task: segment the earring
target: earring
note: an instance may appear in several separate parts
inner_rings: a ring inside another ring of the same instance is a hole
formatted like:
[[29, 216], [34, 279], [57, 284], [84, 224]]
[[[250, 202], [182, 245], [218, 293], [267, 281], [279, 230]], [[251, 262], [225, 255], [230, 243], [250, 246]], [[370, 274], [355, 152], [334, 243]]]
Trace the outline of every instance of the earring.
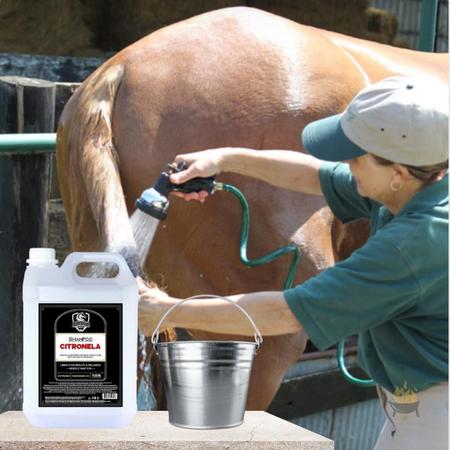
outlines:
[[400, 190], [402, 187], [402, 185], [398, 183], [396, 183], [393, 181], [390, 182], [390, 187], [392, 191], [396, 192], [400, 191]]

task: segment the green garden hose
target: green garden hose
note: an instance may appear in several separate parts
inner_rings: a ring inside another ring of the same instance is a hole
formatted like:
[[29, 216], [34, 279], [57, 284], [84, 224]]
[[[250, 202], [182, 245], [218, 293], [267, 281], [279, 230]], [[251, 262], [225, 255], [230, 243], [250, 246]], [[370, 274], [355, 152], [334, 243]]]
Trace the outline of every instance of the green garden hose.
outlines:
[[345, 364], [344, 351], [345, 344], [345, 340], [343, 340], [338, 343], [337, 348], [337, 358], [338, 366], [345, 379], [351, 383], [359, 386], [366, 387], [372, 387], [378, 384], [371, 379], [362, 379], [354, 377], [348, 370]]
[[[247, 248], [249, 232], [249, 224], [250, 218], [248, 202], [242, 192], [234, 186], [228, 184], [215, 182], [215, 190], [223, 190], [231, 193], [236, 196], [240, 203], [242, 208], [242, 224], [240, 242], [240, 259], [247, 267], [253, 267], [265, 264], [274, 260], [283, 255], [289, 253], [293, 254], [292, 260], [287, 277], [284, 284], [284, 289], [291, 288], [297, 271], [300, 260], [300, 252], [297, 246], [291, 244], [285, 247], [280, 248], [269, 254], [249, 261], [247, 254]], [[359, 379], [350, 374], [345, 365], [344, 350], [345, 340], [338, 343], [337, 352], [337, 358], [338, 366], [342, 373], [345, 379], [351, 383], [361, 386], [370, 387], [377, 385], [372, 379]]]
[[249, 233], [249, 221], [250, 219], [248, 203], [242, 192], [232, 185], [220, 183], [216, 183], [216, 189], [230, 192], [238, 198], [242, 208], [242, 223], [240, 243], [240, 258], [243, 263], [249, 267], [253, 267], [262, 265], [272, 261], [283, 255], [289, 253], [293, 254], [291, 265], [284, 285], [284, 289], [287, 289], [291, 287], [296, 274], [300, 259], [300, 252], [297, 246], [291, 244], [285, 247], [280, 248], [269, 254], [252, 260], [248, 259], [247, 254], [247, 248]]

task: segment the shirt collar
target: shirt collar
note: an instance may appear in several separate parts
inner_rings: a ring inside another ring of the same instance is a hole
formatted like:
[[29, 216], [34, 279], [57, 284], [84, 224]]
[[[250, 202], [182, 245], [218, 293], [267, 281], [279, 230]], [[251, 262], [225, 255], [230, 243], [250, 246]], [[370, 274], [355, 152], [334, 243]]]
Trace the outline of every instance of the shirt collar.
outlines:
[[448, 173], [441, 180], [425, 187], [421, 190], [399, 211], [398, 215], [403, 215], [410, 212], [424, 210], [432, 208], [436, 206], [444, 206], [448, 204]]

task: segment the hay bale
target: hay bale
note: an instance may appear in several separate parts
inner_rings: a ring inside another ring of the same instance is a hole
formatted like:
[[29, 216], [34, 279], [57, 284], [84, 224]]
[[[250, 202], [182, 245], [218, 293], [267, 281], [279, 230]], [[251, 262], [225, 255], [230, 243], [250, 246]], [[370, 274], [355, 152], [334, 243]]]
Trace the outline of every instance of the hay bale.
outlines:
[[[302, 24], [318, 27], [357, 37], [388, 43], [393, 43], [397, 28], [397, 22], [395, 17], [385, 11], [376, 11], [368, 7], [368, 0], [320, 0], [251, 0], [244, 1], [232, 0], [193, 0], [189, 2], [182, 0], [173, 0], [169, 2], [158, 0], [112, 0], [110, 14], [110, 36], [104, 36], [103, 47], [112, 50], [121, 49], [142, 37], [162, 27], [208, 11], [231, 6], [248, 6], [260, 9], [285, 17]], [[369, 21], [372, 28], [368, 30]]]
[[303, 24], [351, 35], [357, 37], [364, 37], [366, 30], [366, 13], [368, 6], [368, 0], [329, 0], [325, 2], [321, 0], [289, 0], [273, 1], [275, 0], [251, 0], [246, 3], [252, 6], [277, 14]]
[[52, 55], [97, 56], [104, 52], [115, 52], [157, 29], [205, 12], [226, 7], [239, 6], [251, 6], [285, 17], [300, 23], [330, 30], [362, 38], [369, 39], [391, 44], [395, 42], [397, 23], [395, 17], [384, 11], [368, 9], [368, 0], [286, 0], [184, 0], [40, 0], [37, 8], [35, 0], [0, 0], [0, 52], [32, 53]]
[[112, 0], [110, 12], [111, 24], [109, 40], [109, 45], [110, 49], [120, 49], [156, 30], [163, 27], [205, 12], [228, 7], [246, 5], [247, 2], [236, 0], [171, 0], [170, 2], [158, 0]]
[[0, 39], [0, 52], [44, 54], [76, 55], [97, 56], [103, 52], [93, 44], [94, 33], [86, 24], [84, 18], [84, 2], [80, 0], [40, 0], [37, 4], [36, 0], [2, 0], [0, 4], [0, 27], [2, 31]]
[[397, 34], [398, 28], [398, 19], [393, 15], [387, 11], [375, 8], [369, 8], [367, 11], [367, 32], [368, 36], [372, 36], [380, 42], [388, 44], [393, 44]]

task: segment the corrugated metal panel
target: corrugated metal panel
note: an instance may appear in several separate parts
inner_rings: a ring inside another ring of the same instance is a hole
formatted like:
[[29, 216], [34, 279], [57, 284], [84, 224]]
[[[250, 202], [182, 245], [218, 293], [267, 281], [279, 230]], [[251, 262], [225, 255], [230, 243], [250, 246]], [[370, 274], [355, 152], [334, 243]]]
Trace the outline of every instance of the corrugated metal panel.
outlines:
[[[335, 450], [372, 450], [385, 420], [384, 413], [377, 398], [345, 406], [326, 410], [306, 416], [290, 419], [291, 422], [335, 441]], [[296, 364], [288, 370], [284, 378], [287, 379], [317, 374], [337, 367], [336, 357], [328, 357], [305, 361]], [[348, 367], [355, 362], [355, 355], [346, 356], [346, 363]], [[323, 388], [325, 392], [327, 388], [325, 384]]]
[[[397, 17], [399, 24], [398, 34], [400, 39], [406, 42], [408, 46], [413, 49], [417, 49], [418, 45], [420, 30], [420, 15], [422, 0], [370, 0], [371, 7], [387, 10]], [[448, 0], [440, 0], [439, 3], [438, 29], [436, 50], [439, 52], [448, 52]]]
[[448, 20], [449, 16], [448, 5], [448, 1], [441, 1], [439, 4], [438, 30], [438, 35], [436, 49], [437, 52], [448, 52], [448, 45], [449, 41], [448, 36]]
[[308, 416], [292, 419], [291, 422], [324, 436], [334, 440], [335, 444], [335, 450], [372, 450], [376, 442], [377, 438], [385, 419], [383, 411], [377, 398], [369, 401], [361, 402]]

